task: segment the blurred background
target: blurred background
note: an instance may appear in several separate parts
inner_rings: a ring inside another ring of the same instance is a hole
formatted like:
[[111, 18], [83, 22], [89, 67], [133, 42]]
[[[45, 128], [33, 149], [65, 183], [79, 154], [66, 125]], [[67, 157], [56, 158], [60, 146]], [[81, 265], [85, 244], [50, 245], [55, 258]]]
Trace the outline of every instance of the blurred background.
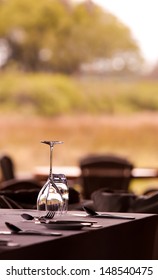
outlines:
[[[64, 144], [55, 147], [53, 165], [77, 165], [80, 158], [84, 155], [90, 153], [114, 153], [128, 158], [138, 167], [158, 167], [158, 162], [158, 54], [155, 50], [157, 41], [151, 41], [150, 34], [156, 38], [156, 25], [155, 18], [149, 9], [156, 1], [146, 1], [146, 10], [138, 5], [137, 1], [128, 0], [128, 4], [121, 0], [113, 1], [105, 1], [41, 0], [35, 1], [29, 0], [0, 0], [0, 153], [10, 155], [14, 160], [17, 172], [32, 172], [36, 166], [49, 164], [49, 149], [41, 144], [40, 140], [63, 140]], [[150, 21], [151, 16], [153, 25], [145, 29], [146, 18]], [[142, 17], [142, 8], [146, 13], [146, 17]], [[142, 30], [146, 37], [141, 41]], [[141, 180], [142, 188], [146, 186]]]

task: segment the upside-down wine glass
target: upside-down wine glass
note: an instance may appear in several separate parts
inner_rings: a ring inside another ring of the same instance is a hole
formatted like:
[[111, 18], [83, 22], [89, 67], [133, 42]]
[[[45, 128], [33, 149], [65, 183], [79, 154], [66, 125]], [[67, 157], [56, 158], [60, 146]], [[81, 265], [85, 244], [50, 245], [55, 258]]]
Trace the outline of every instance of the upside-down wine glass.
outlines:
[[[50, 146], [50, 167], [49, 176], [46, 182], [40, 191], [37, 198], [37, 210], [41, 212], [42, 210], [42, 215], [49, 215], [51, 218], [51, 213], [53, 218], [54, 214], [62, 214], [64, 204], [64, 200], [63, 200], [61, 191], [60, 190], [55, 183], [53, 178], [52, 167], [52, 157], [53, 149], [55, 144], [61, 144], [64, 142], [60, 141], [42, 141], [40, 142]], [[43, 212], [44, 210], [45, 212], [45, 213]]]

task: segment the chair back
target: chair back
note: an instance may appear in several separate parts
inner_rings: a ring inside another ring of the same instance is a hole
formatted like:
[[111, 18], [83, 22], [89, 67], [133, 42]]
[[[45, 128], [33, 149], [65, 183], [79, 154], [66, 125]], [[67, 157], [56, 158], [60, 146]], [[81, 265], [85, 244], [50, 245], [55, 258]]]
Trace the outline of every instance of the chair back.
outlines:
[[133, 167], [133, 164], [126, 159], [122, 157], [110, 154], [107, 154], [103, 155], [89, 155], [81, 159], [79, 163], [81, 170], [81, 179], [83, 190], [83, 194], [84, 198], [89, 199], [90, 199], [92, 193], [96, 190], [102, 188], [107, 188], [107, 190], [109, 190], [124, 191], [122, 192], [128, 191], [130, 181], [131, 177], [131, 171]]
[[36, 207], [36, 202], [38, 194], [41, 188], [41, 185], [37, 182], [33, 180], [21, 180], [13, 179], [5, 182], [2, 182], [0, 185], [0, 194], [1, 196], [5, 196], [10, 199], [14, 201], [22, 207], [20, 208], [26, 208], [26, 209], [30, 208], [31, 209], [35, 209]]
[[0, 165], [2, 177], [2, 181], [5, 181], [10, 180], [15, 178], [14, 164], [11, 158], [11, 157], [8, 156], [8, 155], [4, 155], [0, 157]]

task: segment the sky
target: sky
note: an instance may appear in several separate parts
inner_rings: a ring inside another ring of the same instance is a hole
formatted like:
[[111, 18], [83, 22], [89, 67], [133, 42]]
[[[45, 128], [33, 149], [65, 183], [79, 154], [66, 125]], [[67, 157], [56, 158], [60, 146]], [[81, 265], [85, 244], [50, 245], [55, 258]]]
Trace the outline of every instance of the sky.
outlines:
[[148, 64], [154, 64], [158, 62], [158, 34], [157, 30], [158, 26], [158, 0], [93, 0], [93, 2], [111, 12], [112, 14], [117, 16], [117, 18], [127, 25], [130, 29], [134, 38], [137, 41], [142, 52], [142, 54]]
[[[134, 38], [137, 42], [141, 50], [143, 56], [146, 61], [147, 66], [149, 66], [158, 63], [158, 36], [157, 32], [158, 24], [158, 0], [91, 0], [95, 3], [100, 6], [114, 15], [121, 21], [130, 28], [131, 31]], [[80, 2], [86, 0], [72, 0], [72, 2]]]

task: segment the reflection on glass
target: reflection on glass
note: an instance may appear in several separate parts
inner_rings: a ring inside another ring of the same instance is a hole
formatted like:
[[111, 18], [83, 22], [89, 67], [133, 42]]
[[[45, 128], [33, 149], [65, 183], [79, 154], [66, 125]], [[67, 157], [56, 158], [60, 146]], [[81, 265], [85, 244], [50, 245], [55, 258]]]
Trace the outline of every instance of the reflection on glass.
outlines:
[[[64, 204], [64, 200], [62, 196], [62, 193], [60, 189], [55, 183], [54, 178], [52, 171], [52, 157], [53, 149], [55, 144], [61, 144], [64, 142], [60, 141], [42, 141], [42, 143], [47, 144], [50, 146], [50, 167], [49, 176], [46, 182], [40, 191], [37, 200], [37, 210], [41, 211], [45, 211], [45, 214], [49, 214], [47, 213], [50, 212], [57, 214], [62, 214], [63, 212], [63, 208], [65, 208]], [[44, 213], [41, 214], [44, 215]]]

